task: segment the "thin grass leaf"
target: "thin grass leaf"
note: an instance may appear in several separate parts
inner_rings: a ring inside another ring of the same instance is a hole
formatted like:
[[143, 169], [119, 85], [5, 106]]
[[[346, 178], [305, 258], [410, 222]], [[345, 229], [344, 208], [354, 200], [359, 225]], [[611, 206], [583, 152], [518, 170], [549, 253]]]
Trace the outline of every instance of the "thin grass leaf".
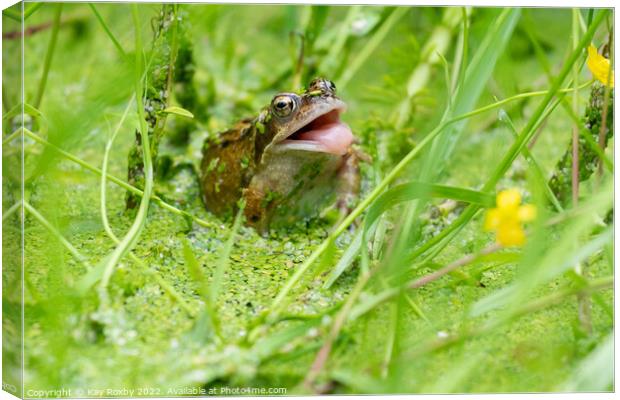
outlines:
[[172, 114], [180, 116], [185, 118], [192, 119], [194, 118], [194, 115], [189, 111], [180, 107], [176, 106], [170, 106], [161, 111], [163, 112], [162, 113]]
[[88, 269], [92, 269], [91, 268], [90, 264], [85, 256], [80, 253], [54, 226], [33, 207], [27, 202], [23, 201], [24, 209], [42, 224], [62, 245], [66, 247], [73, 256]]
[[23, 132], [23, 128], [21, 127], [20, 127], [12, 133], [8, 135], [4, 138], [2, 142], [2, 146], [6, 146], [8, 144], [18, 137], [22, 137], [21, 136]]
[[[6, 121], [22, 113], [22, 107], [25, 114], [29, 115], [36, 121], [38, 130], [40, 135], [46, 135], [48, 130], [48, 122], [44, 115], [38, 109], [27, 103], [20, 103], [15, 106], [10, 110], [6, 113], [3, 114], [3, 121]], [[7, 139], [3, 139], [3, 145], [5, 140]]]
[[24, 12], [24, 20], [28, 19], [28, 18], [36, 12], [44, 3], [45, 2], [36, 2], [26, 8]]
[[347, 67], [344, 72], [343, 75], [337, 78], [338, 84], [340, 89], [343, 89], [372, 54], [384, 39], [387, 34], [400, 18], [404, 16], [408, 10], [406, 7], [396, 7], [390, 15], [368, 41], [364, 47], [358, 52], [356, 56]]
[[402, 291], [396, 300], [389, 304], [389, 313], [388, 328], [386, 333], [386, 337], [383, 361], [381, 367], [380, 375], [384, 379], [388, 377], [393, 355], [397, 346], [399, 318], [399, 309], [401, 305], [401, 300], [403, 295]]
[[614, 381], [613, 368], [609, 367], [614, 364], [614, 334], [610, 333], [591, 353], [578, 364], [571, 376], [565, 383], [558, 388], [559, 391], [568, 392], [607, 392], [613, 390]]
[[20, 6], [20, 11], [17, 11], [12, 8], [8, 8], [3, 10], [2, 11], [3, 16], [6, 16], [20, 23], [22, 22], [22, 10]]
[[459, 36], [459, 43], [456, 47], [460, 50], [455, 55], [452, 75], [454, 78], [453, 84], [455, 86], [451, 88], [451, 92], [455, 92], [459, 86], [463, 86], [469, 53], [469, 27], [470, 23], [469, 21], [472, 11], [472, 7], [461, 7], [461, 17], [462, 27]]
[[342, 22], [333, 42], [330, 47], [327, 55], [323, 57], [319, 66], [318, 71], [326, 76], [334, 76], [336, 66], [337, 66], [340, 59], [346, 43], [349, 38], [351, 31], [351, 26], [360, 13], [362, 9], [360, 6], [351, 6], [346, 17]]
[[99, 22], [102, 27], [123, 59], [127, 56], [121, 45], [112, 32], [99, 12], [96, 7], [93, 3], [89, 3], [89, 5]]
[[37, 93], [33, 102], [34, 107], [39, 109], [45, 90], [49, 72], [54, 54], [56, 49], [56, 44], [60, 26], [62, 11], [62, 3], [58, 3], [55, 5], [56, 9], [54, 16], [51, 35], [50, 39], [44, 60], [42, 74], [39, 83]]
[[456, 200], [487, 207], [493, 205], [495, 200], [494, 196], [489, 194], [469, 189], [418, 182], [410, 182], [408, 183], [395, 186], [378, 197], [370, 208], [365, 219], [365, 228], [366, 230], [373, 225], [379, 216], [389, 209], [400, 203], [417, 199], [439, 198]]
[[326, 289], [330, 288], [333, 284], [340, 276], [353, 262], [357, 257], [361, 246], [362, 240], [362, 230], [358, 230], [355, 235], [353, 239], [339, 260], [337, 264], [333, 268], [327, 278], [323, 286]]
[[[405, 96], [396, 108], [395, 112], [391, 118], [398, 129], [403, 128], [409, 120], [412, 109], [412, 102], [415, 97], [421, 93], [428, 84], [431, 77], [432, 68], [441, 61], [443, 55], [449, 51], [452, 37], [452, 32], [460, 21], [461, 14], [459, 10], [455, 8], [444, 8], [443, 15], [441, 23], [431, 32], [430, 36], [421, 52], [421, 60], [415, 67], [411, 73], [407, 81]], [[446, 87], [451, 90], [450, 80], [447, 79]], [[447, 72], [447, 62], [444, 57], [444, 68]]]
[[475, 353], [468, 351], [462, 351], [462, 355], [456, 360], [450, 364], [447, 370], [433, 382], [430, 382], [424, 385], [419, 391], [423, 393], [458, 393], [463, 391], [459, 389], [471, 375], [482, 360], [485, 355], [483, 352]]
[[[115, 249], [101, 264], [103, 264], [99, 293], [102, 306], [106, 306], [108, 301], [107, 288], [114, 269], [118, 262], [136, 243], [146, 223], [146, 218], [153, 188], [153, 168], [151, 156], [151, 150], [148, 135], [144, 134], [142, 138], [142, 145], [144, 168], [144, 194], [141, 199], [139, 208], [133, 223], [126, 234]], [[144, 108], [142, 103], [143, 89], [143, 85], [142, 81], [143, 71], [142, 56], [140, 51], [136, 51], [135, 89], [137, 104], [137, 110], [142, 132], [146, 132], [146, 122], [144, 118]], [[134, 3], [132, 10], [135, 32], [136, 49], [141, 49], [142, 45], [139, 20], [137, 7]]]
[[305, 30], [305, 39], [310, 51], [312, 51], [315, 42], [323, 30], [328, 16], [330, 11], [330, 7], [319, 5], [312, 5], [310, 9], [311, 10], [310, 17], [308, 24]]
[[2, 216], [2, 220], [3, 222], [7, 219], [14, 213], [19, 209], [21, 208], [21, 202], [18, 202], [14, 204], [5, 211]]
[[[25, 21], [39, 9], [46, 2], [36, 2], [29, 5], [26, 4], [23, 11], [23, 21]], [[22, 22], [22, 14], [21, 12], [22, 10], [20, 6], [20, 11], [16, 11], [12, 8], [7, 8], [1, 11], [4, 15], [18, 22]]]
[[335, 239], [331, 239], [327, 246], [327, 247], [317, 265], [313, 274], [313, 278], [319, 275], [328, 269], [333, 265], [333, 262], [336, 255], [337, 248], [335, 243]]
[[241, 202], [227, 241], [226, 242], [219, 257], [212, 281], [210, 295], [211, 304], [215, 305], [217, 301], [219, 293], [221, 289], [224, 272], [227, 270], [230, 263], [230, 255], [235, 242], [235, 240], [241, 224], [244, 218], [243, 209], [244, 211], [245, 204]]
[[411, 298], [412, 297], [407, 294], [403, 294], [408, 304], [414, 312], [417, 315], [421, 318], [428, 324], [432, 326], [432, 324], [430, 320], [423, 311], [419, 304]]
[[107, 171], [109, 159], [109, 155], [114, 141], [120, 131], [120, 129], [127, 116], [131, 106], [135, 100], [135, 93], [129, 101], [114, 131], [106, 144], [102, 165], [100, 179], [100, 210], [102, 222], [104, 229], [112, 239], [118, 241], [109, 224], [109, 220], [107, 214], [106, 200], [107, 176], [108, 175]]
[[[524, 157], [533, 170], [536, 178], [541, 186], [544, 187], [545, 192], [549, 200], [557, 210], [558, 212], [562, 212], [564, 210], [557, 198], [549, 186], [547, 179], [547, 175], [543, 170], [539, 163], [536, 160], [527, 146], [522, 149]], [[505, 111], [500, 110], [499, 116], [499, 120], [505, 123], [515, 138], [519, 135], [511, 119]]]
[[189, 271], [191, 276], [196, 283], [198, 283], [200, 295], [207, 301], [209, 300], [209, 283], [207, 278], [203, 272], [200, 264], [196, 258], [192, 249], [191, 243], [184, 237], [183, 244], [183, 256], [185, 264]]
[[253, 352], [261, 359], [265, 359], [272, 356], [279, 351], [286, 345], [299, 338], [307, 334], [309, 330], [315, 328], [321, 323], [321, 319], [312, 319], [280, 330], [274, 333], [261, 338], [254, 343]]

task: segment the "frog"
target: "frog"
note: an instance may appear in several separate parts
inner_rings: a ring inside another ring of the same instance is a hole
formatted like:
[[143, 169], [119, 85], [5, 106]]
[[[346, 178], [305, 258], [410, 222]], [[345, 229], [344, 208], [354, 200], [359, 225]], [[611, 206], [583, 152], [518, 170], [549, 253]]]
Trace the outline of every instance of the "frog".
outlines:
[[358, 146], [359, 142], [350, 128], [340, 117], [347, 109], [347, 104], [337, 96], [335, 82], [319, 77], [312, 80], [305, 89], [298, 92], [280, 92], [275, 95], [268, 106], [264, 107], [256, 117], [242, 119], [226, 131], [205, 139], [200, 167], [200, 182], [203, 200], [207, 210], [220, 217], [235, 214], [242, 203], [245, 223], [263, 233], [275, 228], [292, 225], [315, 218], [329, 206], [336, 206], [341, 218], [350, 211], [359, 194], [360, 188], [360, 161], [367, 161], [368, 157]]

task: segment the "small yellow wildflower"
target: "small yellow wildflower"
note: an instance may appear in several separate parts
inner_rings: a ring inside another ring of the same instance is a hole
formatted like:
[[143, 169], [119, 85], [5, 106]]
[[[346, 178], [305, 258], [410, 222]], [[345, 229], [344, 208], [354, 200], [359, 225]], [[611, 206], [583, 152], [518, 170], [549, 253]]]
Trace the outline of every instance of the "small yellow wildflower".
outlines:
[[[588, 52], [587, 65], [593, 76], [598, 80], [605, 85], [609, 83], [609, 87], [612, 88], [614, 87], [614, 75], [613, 70], [611, 70], [610, 62], [611, 61], [599, 54], [595, 46], [591, 44], [588, 48]], [[611, 76], [608, 75], [611, 73]]]
[[536, 210], [535, 206], [527, 204], [521, 206], [521, 195], [519, 191], [513, 188], [499, 192], [496, 199], [497, 207], [487, 211], [486, 217], [484, 223], [484, 229], [488, 231], [495, 231], [497, 242], [504, 246], [522, 246], [525, 242], [525, 233], [522, 223], [532, 221], [536, 216]]

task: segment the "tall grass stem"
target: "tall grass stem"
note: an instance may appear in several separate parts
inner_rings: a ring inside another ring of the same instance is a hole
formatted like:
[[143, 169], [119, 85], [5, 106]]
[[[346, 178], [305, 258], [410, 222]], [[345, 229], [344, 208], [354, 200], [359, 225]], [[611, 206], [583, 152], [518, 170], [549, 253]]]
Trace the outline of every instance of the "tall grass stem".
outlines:
[[356, 56], [346, 68], [342, 76], [338, 77], [338, 84], [340, 89], [344, 88], [376, 49], [388, 33], [396, 23], [399, 20], [409, 11], [407, 7], [396, 7], [389, 16], [360, 51], [356, 55]]
[[112, 32], [99, 12], [96, 7], [94, 3], [89, 3], [89, 5], [96, 17], [102, 27], [123, 59], [127, 56], [121, 45]]
[[60, 3], [55, 4], [56, 9], [55, 11], [51, 34], [43, 65], [43, 69], [35, 99], [33, 103], [35, 108], [39, 108], [45, 91], [52, 60], [56, 49], [56, 45], [60, 26], [63, 4]]
[[137, 4], [132, 4], [132, 14], [135, 32], [136, 53], [135, 90], [136, 96], [141, 135], [141, 142], [143, 154], [144, 170], [144, 194], [141, 199], [138, 211], [132, 225], [117, 247], [106, 260], [99, 288], [100, 299], [105, 303], [107, 296], [107, 287], [115, 267], [121, 257], [133, 247], [138, 239], [144, 227], [153, 188], [153, 169], [149, 139], [147, 132], [146, 122], [144, 118], [144, 109], [142, 99], [143, 94], [142, 72], [143, 64], [142, 53], [141, 26], [139, 22], [138, 9]]
[[77, 260], [81, 263], [88, 269], [92, 268], [85, 256], [80, 253], [51, 223], [33, 207], [26, 201], [24, 199], [23, 203], [24, 209], [36, 219], [64, 246], [65, 246], [74, 257]]

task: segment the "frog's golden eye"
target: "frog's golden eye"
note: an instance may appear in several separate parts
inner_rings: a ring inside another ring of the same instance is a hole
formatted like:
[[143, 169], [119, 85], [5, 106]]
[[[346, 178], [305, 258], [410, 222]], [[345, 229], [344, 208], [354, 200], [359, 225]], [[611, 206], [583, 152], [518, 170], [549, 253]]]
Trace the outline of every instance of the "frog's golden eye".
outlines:
[[313, 79], [310, 83], [308, 91], [311, 92], [316, 91], [320, 91], [322, 94], [335, 95], [336, 91], [336, 87], [334, 83], [330, 80], [323, 78], [320, 77]]
[[286, 95], [279, 95], [274, 98], [272, 102], [272, 110], [275, 115], [279, 117], [286, 117], [290, 115], [295, 111], [296, 107], [296, 103], [292, 96]]
[[327, 80], [327, 85], [329, 89], [332, 93], [335, 93], [336, 91], [336, 86], [333, 81], [329, 80]]

